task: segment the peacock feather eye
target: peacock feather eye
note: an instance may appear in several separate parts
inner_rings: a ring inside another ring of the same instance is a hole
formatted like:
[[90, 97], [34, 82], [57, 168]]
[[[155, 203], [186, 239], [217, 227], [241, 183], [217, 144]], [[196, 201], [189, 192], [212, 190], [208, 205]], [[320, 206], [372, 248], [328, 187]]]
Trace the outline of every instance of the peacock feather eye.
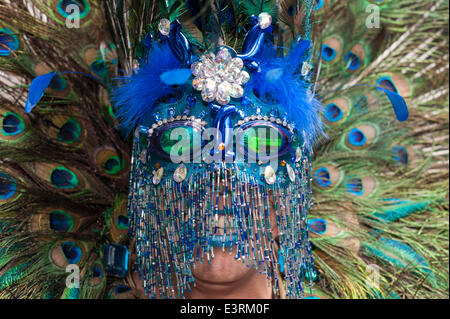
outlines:
[[363, 67], [365, 65], [366, 61], [367, 52], [366, 45], [359, 43], [357, 43], [353, 45], [353, 47], [347, 53], [344, 58], [346, 68], [347, 68], [348, 72], [352, 73], [357, 71]]
[[343, 48], [342, 40], [339, 36], [336, 36], [325, 39], [323, 42], [321, 50], [321, 57], [323, 61], [329, 63], [338, 61], [338, 58], [340, 58], [342, 54], [342, 46]]
[[9, 28], [3, 27], [5, 28], [0, 28], [0, 56], [8, 56], [12, 54], [12, 51], [16, 51], [19, 49], [20, 43], [18, 38]]
[[358, 196], [362, 196], [364, 191], [363, 186], [362, 178], [356, 175], [352, 175], [348, 177], [345, 184], [346, 191], [350, 193]]
[[342, 172], [335, 164], [332, 163], [328, 164], [322, 165], [315, 169], [313, 173], [313, 180], [315, 185], [323, 189], [332, 189], [339, 184], [340, 184], [344, 176], [344, 172]]
[[80, 20], [86, 17], [89, 13], [91, 9], [91, 7], [87, 0], [59, 0], [57, 4], [57, 7], [59, 14], [65, 18], [69, 17], [70, 15], [74, 13], [74, 6], [78, 7]]
[[103, 278], [103, 271], [101, 267], [97, 265], [96, 264], [93, 268], [92, 272], [92, 276], [95, 278]]
[[354, 53], [350, 51], [350, 52], [347, 53], [344, 59], [345, 59], [345, 63], [347, 68], [351, 71], [355, 71], [360, 68], [361, 64], [361, 61], [359, 57]]
[[18, 114], [14, 112], [6, 112], [2, 120], [2, 134], [6, 136], [13, 136], [22, 133], [25, 129], [25, 124], [23, 118]]
[[64, 256], [69, 264], [75, 264], [79, 263], [82, 257], [82, 249], [74, 242], [69, 241], [67, 242], [63, 242], [61, 245], [61, 249], [64, 255]]
[[346, 178], [344, 183], [346, 191], [350, 194], [360, 197], [366, 197], [373, 193], [377, 188], [377, 183], [375, 179], [371, 177], [365, 176], [360, 176], [356, 174], [349, 174]]
[[56, 210], [51, 212], [50, 212], [49, 216], [50, 224], [50, 229], [54, 230], [55, 231], [65, 232], [69, 232], [73, 229], [74, 225], [74, 221], [73, 217], [69, 214], [61, 210]]
[[116, 221], [116, 225], [118, 229], [128, 229], [129, 225], [129, 221], [127, 216], [121, 215], [119, 215]]
[[381, 87], [396, 93], [398, 93], [398, 90], [395, 85], [391, 77], [387, 76], [381, 76], [377, 81], [377, 85]]
[[325, 108], [324, 115], [327, 121], [332, 122], [336, 122], [340, 121], [343, 117], [344, 113], [335, 103], [329, 103]]
[[312, 232], [317, 234], [322, 235], [326, 232], [327, 228], [327, 221], [323, 219], [319, 218], [312, 218], [314, 219], [309, 219], [307, 223], [308, 230]]
[[65, 76], [59, 75], [61, 74], [56, 74], [51, 81], [49, 87], [54, 90], [58, 92], [63, 92], [67, 87], [67, 83], [64, 77]]
[[0, 200], [6, 200], [11, 198], [16, 193], [17, 185], [16, 187], [16, 182], [12, 177], [5, 173], [1, 172], [0, 173]]
[[363, 124], [353, 128], [349, 130], [347, 134], [345, 134], [345, 144], [348, 148], [356, 150], [360, 150], [365, 149], [369, 147], [377, 141], [378, 135], [378, 128], [372, 125], [367, 124]]
[[106, 160], [102, 166], [104, 168], [105, 172], [111, 175], [114, 175], [120, 172], [124, 167], [124, 163], [123, 159], [119, 158], [119, 156], [118, 156], [115, 155], [111, 156]]
[[348, 137], [348, 141], [351, 145], [359, 147], [359, 146], [363, 146], [366, 142], [367, 139], [366, 138], [364, 134], [361, 130], [357, 128], [354, 128], [349, 132]]
[[72, 189], [78, 186], [79, 182], [78, 177], [73, 172], [66, 168], [62, 166], [57, 166], [59, 167], [54, 168], [51, 173], [50, 176], [50, 181], [52, 185], [58, 188], [63, 189]]
[[111, 177], [120, 177], [122, 172], [126, 171], [125, 168], [128, 167], [128, 162], [126, 158], [114, 148], [110, 146], [104, 146], [97, 149], [94, 153], [94, 158], [96, 165], [100, 171], [106, 174]]
[[82, 129], [80, 123], [74, 118], [69, 118], [61, 127], [59, 130], [57, 135], [57, 139], [62, 142], [70, 144], [73, 143], [77, 142], [80, 137], [82, 133]]
[[321, 9], [324, 5], [324, 0], [315, 0], [316, 6], [315, 4], [314, 10], [317, 11]]
[[108, 73], [108, 65], [106, 61], [102, 59], [98, 59], [96, 60], [90, 64], [90, 68], [92, 71], [94, 73], [103, 79], [107, 77]]
[[323, 166], [315, 171], [314, 176], [314, 178], [317, 184], [323, 187], [330, 187], [332, 183], [330, 173], [327, 167]]
[[395, 161], [398, 163], [406, 165], [408, 164], [408, 153], [405, 147], [401, 146], [394, 146], [392, 149], [392, 155]]
[[329, 45], [323, 44], [322, 49], [322, 57], [325, 61], [329, 62], [334, 60], [335, 59], [337, 55], [337, 51]]

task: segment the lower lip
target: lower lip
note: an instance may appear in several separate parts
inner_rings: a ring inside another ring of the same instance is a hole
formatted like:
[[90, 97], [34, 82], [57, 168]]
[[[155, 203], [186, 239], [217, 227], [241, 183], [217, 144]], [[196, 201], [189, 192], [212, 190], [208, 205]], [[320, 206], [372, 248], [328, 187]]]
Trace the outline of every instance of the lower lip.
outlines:
[[233, 234], [232, 233], [231, 240], [229, 235], [214, 235], [212, 236], [211, 245], [214, 247], [230, 247], [234, 246], [238, 239], [238, 238], [237, 234]]

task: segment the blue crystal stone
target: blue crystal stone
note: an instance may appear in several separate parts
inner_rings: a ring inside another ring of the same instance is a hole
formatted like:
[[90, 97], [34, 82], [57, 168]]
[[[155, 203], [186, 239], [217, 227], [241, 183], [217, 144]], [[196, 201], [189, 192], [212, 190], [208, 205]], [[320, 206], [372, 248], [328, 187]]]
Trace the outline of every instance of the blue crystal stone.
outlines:
[[170, 117], [174, 117], [175, 115], [175, 109], [173, 108], [169, 108], [168, 111], [168, 116]]
[[118, 277], [123, 278], [126, 276], [128, 269], [129, 252], [126, 246], [117, 244], [105, 244], [103, 252], [103, 265], [105, 270], [107, 274]]
[[270, 113], [268, 114], [272, 117], [278, 117], [278, 110], [276, 108], [272, 107]]
[[186, 99], [186, 101], [189, 107], [194, 107], [197, 101], [197, 98], [193, 95], [188, 95]]
[[155, 112], [153, 115], [154, 119], [156, 122], [161, 120], [161, 114], [159, 112]]

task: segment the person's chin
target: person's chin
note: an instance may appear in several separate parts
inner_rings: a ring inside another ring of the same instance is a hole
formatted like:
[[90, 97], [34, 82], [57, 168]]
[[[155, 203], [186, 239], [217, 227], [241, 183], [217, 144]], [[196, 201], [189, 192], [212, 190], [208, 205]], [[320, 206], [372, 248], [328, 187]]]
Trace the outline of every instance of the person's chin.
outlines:
[[214, 250], [214, 258], [210, 258], [210, 263], [204, 259], [203, 263], [197, 262], [195, 263], [195, 267], [192, 267], [192, 271], [194, 278], [198, 281], [208, 284], [226, 285], [241, 280], [247, 276], [253, 271], [253, 268], [247, 266], [240, 260], [235, 260], [235, 250], [230, 254], [229, 248], [225, 248], [224, 252], [222, 248], [216, 247]]

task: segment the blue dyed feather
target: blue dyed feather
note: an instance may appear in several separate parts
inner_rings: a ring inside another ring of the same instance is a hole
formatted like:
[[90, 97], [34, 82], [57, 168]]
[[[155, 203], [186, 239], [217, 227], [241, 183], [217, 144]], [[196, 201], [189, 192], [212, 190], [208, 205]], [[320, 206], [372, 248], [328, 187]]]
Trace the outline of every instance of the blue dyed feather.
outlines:
[[[133, 131], [135, 127], [148, 123], [151, 119], [151, 111], [156, 102], [162, 97], [174, 93], [174, 87], [168, 85], [161, 80], [166, 80], [167, 76], [161, 76], [170, 72], [174, 72], [182, 66], [179, 60], [175, 57], [170, 48], [167, 44], [157, 45], [155, 44], [149, 53], [147, 61], [142, 63], [137, 73], [127, 76], [119, 78], [120, 82], [117, 87], [113, 89], [112, 98], [116, 108], [116, 113], [121, 123], [122, 129], [128, 134]], [[184, 71], [180, 71], [185, 75]]]
[[25, 109], [26, 113], [30, 113], [31, 111], [37, 104], [43, 96], [45, 91], [48, 87], [53, 79], [57, 74], [53, 72], [41, 75], [33, 79], [30, 85], [29, 90], [28, 97], [26, 102]]
[[282, 105], [286, 111], [293, 119], [300, 134], [304, 132], [307, 145], [313, 146], [319, 137], [323, 135], [323, 126], [320, 115], [321, 109], [321, 104], [312, 94], [309, 84], [301, 78], [298, 74], [299, 69], [308, 56], [308, 50], [310, 46], [310, 41], [300, 40], [292, 49], [289, 55], [284, 58], [271, 58], [272, 54], [268, 54], [257, 58], [261, 71], [254, 73], [251, 79], [244, 89], [247, 91], [257, 91], [262, 96], [268, 94], [276, 99], [278, 104]]
[[407, 105], [403, 97], [396, 93], [390, 90], [385, 89], [381, 87], [377, 87], [377, 89], [385, 93], [388, 97], [394, 109], [394, 110], [397, 120], [401, 122], [407, 120], [409, 116]]
[[189, 69], [174, 69], [176, 70], [172, 70], [164, 72], [160, 77], [161, 82], [162, 82], [166, 85], [183, 85], [187, 82], [193, 72]]

